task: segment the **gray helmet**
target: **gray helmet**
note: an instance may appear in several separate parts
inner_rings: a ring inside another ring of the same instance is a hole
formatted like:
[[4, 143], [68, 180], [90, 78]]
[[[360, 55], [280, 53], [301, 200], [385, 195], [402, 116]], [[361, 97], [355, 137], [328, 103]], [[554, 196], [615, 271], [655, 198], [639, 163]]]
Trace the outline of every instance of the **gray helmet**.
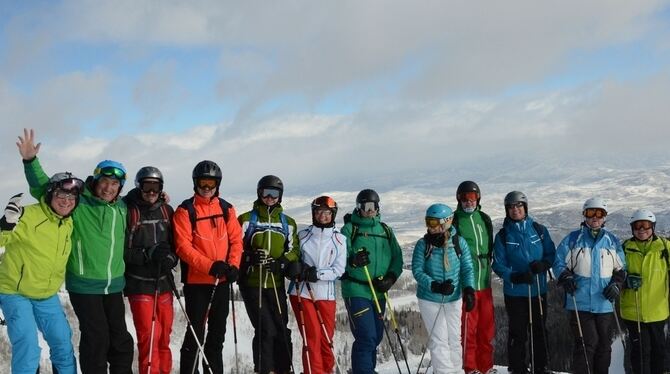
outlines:
[[520, 202], [523, 203], [525, 215], [526, 214], [527, 216], [528, 212], [528, 200], [526, 196], [523, 192], [517, 191], [511, 191], [505, 196], [504, 201], [504, 205], [506, 206]]
[[257, 184], [257, 195], [259, 200], [262, 199], [262, 189], [275, 189], [279, 191], [278, 203], [281, 203], [282, 199], [283, 193], [284, 188], [282, 180], [278, 177], [274, 175], [266, 175], [259, 180]]
[[76, 193], [75, 203], [79, 204], [79, 197], [84, 188], [84, 182], [69, 172], [55, 173], [49, 180], [46, 189], [45, 201], [50, 204], [56, 189]]
[[158, 179], [162, 187], [164, 181], [163, 176], [159, 169], [155, 167], [151, 166], [145, 166], [138, 170], [135, 179], [135, 186], [140, 189], [140, 184], [142, 180], [151, 178], [152, 179]]

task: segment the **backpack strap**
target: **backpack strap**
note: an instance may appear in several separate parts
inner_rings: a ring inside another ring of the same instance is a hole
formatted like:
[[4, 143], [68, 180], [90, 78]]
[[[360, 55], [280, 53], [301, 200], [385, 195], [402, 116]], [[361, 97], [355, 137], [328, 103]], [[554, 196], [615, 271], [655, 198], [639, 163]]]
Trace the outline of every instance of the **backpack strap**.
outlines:
[[492, 261], [493, 253], [493, 226], [492, 221], [489, 215], [479, 210], [480, 215], [484, 223], [488, 235], [489, 251], [487, 255], [490, 263]]
[[134, 234], [140, 224], [139, 221], [139, 209], [136, 205], [132, 204], [127, 206], [129, 219], [128, 226], [129, 230], [129, 235], [126, 235], [127, 241], [127, 247], [131, 247], [132, 245]]
[[[258, 214], [255, 209], [251, 209], [250, 216], [248, 226], [244, 234], [244, 250], [251, 250], [251, 238], [253, 234], [256, 230], [258, 219]], [[289, 227], [288, 220], [285, 214], [281, 212], [279, 217], [282, 225], [281, 232], [285, 236], [284, 245], [284, 251], [288, 253], [289, 239]]]
[[213, 219], [219, 217], [223, 217], [224, 223], [228, 224], [229, 213], [229, 209], [232, 205], [222, 198], [218, 198], [219, 202], [222, 212], [221, 214], [203, 217], [197, 217], [195, 210], [194, 203], [194, 197], [185, 200], [178, 206], [186, 210], [187, 210], [191, 224], [192, 232], [195, 232], [196, 222], [200, 220]]
[[453, 236], [452, 234], [452, 241], [454, 248], [456, 254], [458, 258], [460, 258], [462, 253], [462, 250], [460, 244], [459, 236], [458, 234], [454, 234]]

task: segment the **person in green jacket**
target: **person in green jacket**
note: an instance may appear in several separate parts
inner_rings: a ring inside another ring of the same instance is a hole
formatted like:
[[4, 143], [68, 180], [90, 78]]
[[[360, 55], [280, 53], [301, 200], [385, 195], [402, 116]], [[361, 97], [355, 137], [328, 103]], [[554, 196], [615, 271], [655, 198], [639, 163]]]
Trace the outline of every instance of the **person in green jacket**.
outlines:
[[40, 198], [38, 203], [24, 207], [20, 205], [21, 193], [12, 197], [0, 222], [0, 247], [4, 246], [6, 251], [0, 263], [0, 308], [7, 319], [8, 336], [10, 340], [12, 355], [11, 367], [13, 373], [34, 373], [39, 370], [41, 351], [38, 341], [38, 329], [49, 347], [54, 372], [76, 374], [76, 362], [71, 341], [72, 334], [57, 293], [63, 283], [66, 263], [71, 251], [73, 225], [71, 215], [77, 205], [84, 182], [69, 173], [56, 173], [50, 178], [46, 190], [46, 195]]
[[268, 175], [261, 178], [257, 185], [257, 197], [252, 210], [240, 215], [238, 219], [244, 233], [242, 262], [240, 269], [239, 286], [247, 313], [255, 331], [252, 344], [254, 371], [261, 374], [293, 372], [291, 332], [288, 328], [288, 317], [287, 298], [284, 282], [284, 276], [291, 278], [295, 277], [299, 257], [299, 242], [297, 238], [297, 226], [294, 219], [284, 214], [281, 204], [284, 188], [283, 182], [277, 176]]
[[[125, 323], [125, 308], [122, 293], [125, 283], [124, 249], [127, 209], [119, 194], [126, 179], [126, 171], [122, 164], [114, 161], [106, 160], [98, 163], [93, 175], [87, 178], [79, 198], [79, 206], [72, 215], [74, 226], [72, 237], [72, 249], [66, 268], [65, 280], [71, 303], [79, 322], [80, 337], [79, 352], [80, 369], [84, 373], [132, 373], [133, 349], [134, 343]], [[30, 187], [31, 195], [38, 199], [45, 195], [48, 178], [37, 157], [41, 144], [34, 142], [34, 130], [25, 130], [17, 145], [23, 159], [24, 171]]]
[[[349, 316], [351, 330], [355, 338], [352, 348], [352, 374], [373, 374], [376, 366], [376, 350], [383, 337], [383, 318], [386, 302], [386, 294], [401, 274], [403, 265], [402, 250], [392, 230], [382, 222], [379, 212], [379, 195], [373, 189], [364, 189], [356, 196], [356, 207], [351, 214], [345, 216], [345, 224], [340, 232], [347, 237], [347, 266], [341, 280], [342, 293]], [[369, 280], [371, 280], [380, 310], [377, 310]]]
[[628, 271], [626, 285], [621, 294], [620, 301], [621, 316], [629, 332], [629, 345], [631, 349], [631, 364], [633, 373], [663, 373], [667, 353], [664, 329], [669, 316], [668, 297], [668, 251], [669, 245], [668, 240], [655, 234], [656, 217], [651, 211], [642, 209], [634, 212], [630, 220], [632, 236], [622, 244]]

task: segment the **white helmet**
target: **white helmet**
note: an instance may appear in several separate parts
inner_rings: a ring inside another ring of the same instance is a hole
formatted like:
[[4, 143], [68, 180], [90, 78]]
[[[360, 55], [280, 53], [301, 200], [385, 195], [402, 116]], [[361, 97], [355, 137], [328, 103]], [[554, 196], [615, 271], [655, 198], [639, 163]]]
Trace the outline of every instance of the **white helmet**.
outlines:
[[649, 221], [653, 223], [656, 223], [656, 219], [655, 215], [651, 211], [643, 209], [639, 209], [634, 212], [630, 219], [630, 224], [631, 224], [637, 221]]
[[583, 212], [587, 209], [595, 208], [604, 210], [607, 213], [609, 213], [607, 207], [607, 201], [601, 198], [597, 197], [593, 197], [586, 200], [583, 205]]

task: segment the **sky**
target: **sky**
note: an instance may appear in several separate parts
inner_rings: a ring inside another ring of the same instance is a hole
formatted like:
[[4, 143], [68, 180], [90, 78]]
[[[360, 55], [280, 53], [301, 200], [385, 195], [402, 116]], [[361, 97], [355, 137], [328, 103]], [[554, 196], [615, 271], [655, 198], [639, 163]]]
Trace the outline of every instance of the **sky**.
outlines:
[[623, 163], [643, 167], [667, 163], [670, 109], [670, 7], [669, 1], [507, 1], [503, 2], [407, 1], [158, 1], [140, 0], [94, 1], [0, 1], [0, 158], [0, 196], [27, 190], [15, 141], [25, 128], [34, 128], [42, 147], [39, 155], [47, 174], [68, 170], [85, 179], [101, 159], [119, 160], [128, 168], [130, 179], [141, 166], [152, 165], [164, 171], [166, 187], [177, 202], [192, 194], [191, 170], [203, 158], [217, 162], [223, 169], [222, 195], [253, 195], [259, 177], [273, 173], [283, 178], [287, 192], [314, 196], [331, 191], [356, 191], [367, 187], [389, 189], [410, 179], [452, 172], [454, 185], [464, 179], [546, 163], [548, 170], [562, 167], [595, 168]]

